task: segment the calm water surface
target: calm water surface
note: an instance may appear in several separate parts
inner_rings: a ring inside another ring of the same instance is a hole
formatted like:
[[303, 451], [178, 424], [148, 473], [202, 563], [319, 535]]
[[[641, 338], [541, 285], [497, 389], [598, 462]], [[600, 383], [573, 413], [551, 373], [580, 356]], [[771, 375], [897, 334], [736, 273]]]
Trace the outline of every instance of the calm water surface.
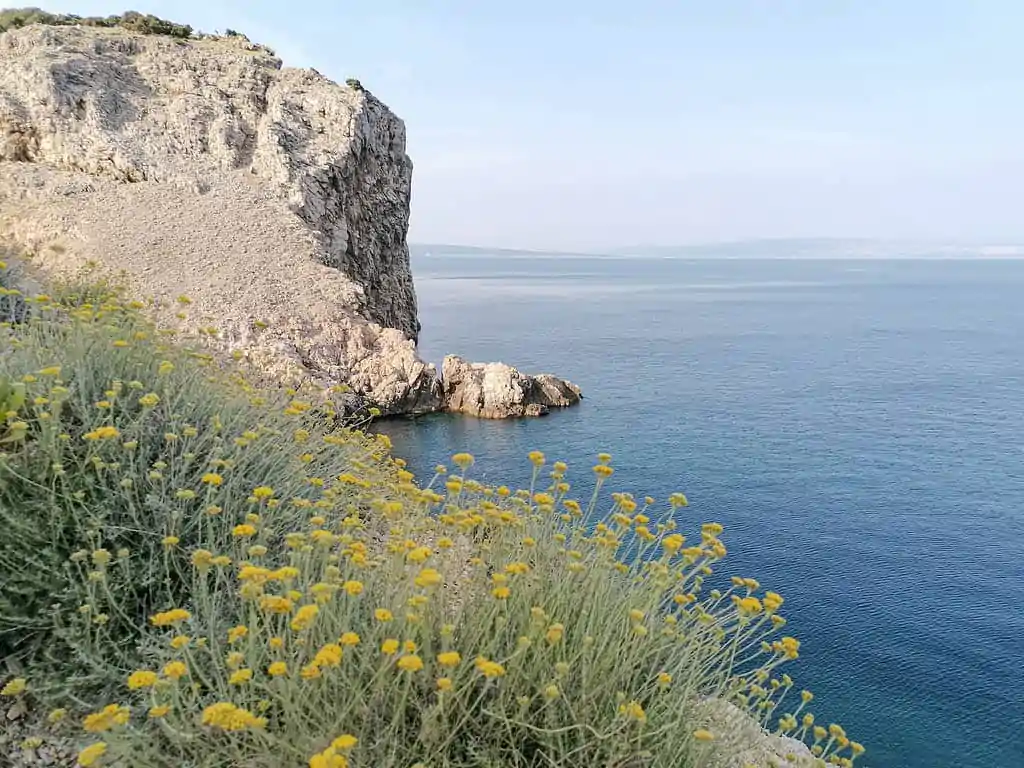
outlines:
[[420, 477], [455, 451], [468, 450], [479, 459], [475, 472], [496, 481], [523, 482], [529, 472], [525, 457], [534, 448], [567, 462], [584, 484], [595, 453], [608, 450], [617, 469], [614, 489], [661, 496], [683, 489], [691, 500], [683, 526], [716, 519], [725, 525], [731, 573], [754, 576], [785, 595], [791, 629], [803, 642], [801, 659], [789, 669], [799, 685], [815, 690], [818, 720], [837, 720], [870, 749], [865, 764], [879, 768], [1023, 768], [1024, 757], [1024, 261], [910, 261], [696, 260], [618, 258], [458, 256], [435, 254], [413, 260], [421, 311], [423, 355], [439, 364], [446, 352], [558, 373], [580, 384], [587, 398], [581, 406], [538, 421], [492, 422], [445, 416], [381, 425]]

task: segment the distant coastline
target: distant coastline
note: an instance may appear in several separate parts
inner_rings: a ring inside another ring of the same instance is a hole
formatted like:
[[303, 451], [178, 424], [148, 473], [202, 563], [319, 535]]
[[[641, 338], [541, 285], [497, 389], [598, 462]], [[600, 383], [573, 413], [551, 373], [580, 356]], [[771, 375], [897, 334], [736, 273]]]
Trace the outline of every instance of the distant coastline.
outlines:
[[501, 248], [458, 244], [410, 243], [410, 252], [413, 258], [434, 255], [459, 256], [494, 256], [508, 258], [531, 258], [541, 256], [554, 256], [594, 258], [631, 258], [738, 259], [929, 259], [933, 260], [960, 259], [1024, 259], [1024, 244], [991, 242], [908, 241], [898, 240], [826, 238], [767, 238], [683, 245], [640, 245], [588, 250], [580, 250]]

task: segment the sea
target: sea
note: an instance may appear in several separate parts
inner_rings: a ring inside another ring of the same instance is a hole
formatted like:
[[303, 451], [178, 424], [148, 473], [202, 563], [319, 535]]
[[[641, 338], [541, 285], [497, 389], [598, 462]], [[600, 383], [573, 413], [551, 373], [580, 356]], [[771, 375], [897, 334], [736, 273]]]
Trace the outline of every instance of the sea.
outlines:
[[608, 488], [662, 498], [682, 490], [691, 501], [678, 520], [684, 530], [712, 520], [725, 525], [726, 572], [755, 578], [784, 596], [789, 632], [802, 639], [801, 656], [788, 670], [799, 686], [814, 690], [817, 720], [839, 723], [869, 750], [857, 764], [879, 768], [1024, 768], [1024, 260], [976, 258], [791, 259], [784, 248], [772, 255], [701, 258], [699, 254], [597, 257], [543, 253], [418, 253], [412, 260], [422, 324], [421, 353], [437, 365], [450, 352], [477, 361], [501, 360], [528, 372], [552, 372], [578, 383], [586, 396], [581, 405], [540, 419], [491, 422], [446, 414], [378, 424], [419, 478], [460, 450], [477, 456], [476, 477], [517, 486], [529, 477], [528, 451], [567, 461], [578, 485], [587, 486], [597, 452], [612, 453], [616, 472]]

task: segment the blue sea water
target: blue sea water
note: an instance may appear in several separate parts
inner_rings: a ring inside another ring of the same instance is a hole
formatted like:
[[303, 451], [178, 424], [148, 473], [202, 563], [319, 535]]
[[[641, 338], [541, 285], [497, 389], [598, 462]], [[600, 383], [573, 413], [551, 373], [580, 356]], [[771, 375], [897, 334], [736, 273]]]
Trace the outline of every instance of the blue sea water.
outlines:
[[522, 482], [528, 473], [525, 455], [534, 448], [568, 462], [583, 485], [598, 451], [614, 454], [613, 489], [664, 497], [679, 489], [689, 496], [683, 528], [713, 519], [724, 524], [730, 574], [753, 576], [785, 596], [790, 631], [802, 640], [801, 657], [789, 670], [799, 685], [815, 690], [818, 720], [837, 721], [869, 748], [863, 764], [882, 768], [1022, 768], [1024, 754], [1024, 261], [713, 259], [471, 256], [436, 253], [413, 260], [422, 324], [421, 351], [432, 362], [451, 352], [476, 360], [503, 360], [529, 371], [551, 371], [574, 380], [586, 393], [583, 405], [543, 419], [502, 422], [443, 416], [380, 425], [420, 477], [458, 450], [477, 456], [475, 473], [493, 481]]

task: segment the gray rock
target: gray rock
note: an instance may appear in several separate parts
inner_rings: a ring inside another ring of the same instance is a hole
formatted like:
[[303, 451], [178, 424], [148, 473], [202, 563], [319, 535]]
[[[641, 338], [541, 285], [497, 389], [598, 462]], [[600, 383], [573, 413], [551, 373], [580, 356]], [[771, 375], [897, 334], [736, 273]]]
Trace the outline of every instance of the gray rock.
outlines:
[[552, 407], [562, 408], [577, 404], [583, 398], [578, 386], [549, 374], [528, 375], [504, 363], [472, 363], [450, 354], [443, 360], [441, 381], [442, 397], [447, 410], [484, 418], [508, 418], [546, 415]]
[[[123, 278], [132, 294], [153, 299], [153, 318], [221, 351], [245, 358], [258, 373], [277, 379], [343, 383], [386, 415], [419, 414], [442, 409], [445, 404], [435, 368], [418, 358], [415, 344], [420, 329], [406, 240], [412, 174], [404, 123], [361, 85], [341, 86], [310, 70], [284, 68], [274, 54], [239, 37], [181, 40], [107, 28], [33, 25], [0, 34], [0, 237], [33, 251], [41, 277], [64, 276], [89, 262]], [[461, 394], [452, 410], [515, 415], [538, 412], [566, 396], [558, 379], [528, 379], [517, 373], [508, 396], [486, 392], [477, 409]], [[192, 299], [188, 317], [179, 320], [178, 295]]]

